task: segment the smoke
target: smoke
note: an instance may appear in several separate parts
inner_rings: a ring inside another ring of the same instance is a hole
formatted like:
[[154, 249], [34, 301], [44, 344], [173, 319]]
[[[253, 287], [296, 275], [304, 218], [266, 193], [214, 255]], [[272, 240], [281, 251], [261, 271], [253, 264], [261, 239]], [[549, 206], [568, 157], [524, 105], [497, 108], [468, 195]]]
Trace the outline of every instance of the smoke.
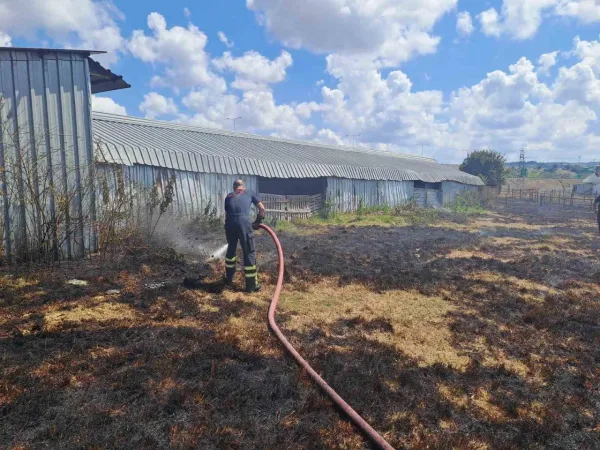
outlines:
[[173, 217], [160, 221], [154, 240], [161, 245], [166, 245], [173, 248], [177, 252], [189, 257], [196, 262], [204, 262], [215, 259], [224, 259], [227, 248], [225, 241], [225, 235], [222, 222], [204, 220], [184, 221]]

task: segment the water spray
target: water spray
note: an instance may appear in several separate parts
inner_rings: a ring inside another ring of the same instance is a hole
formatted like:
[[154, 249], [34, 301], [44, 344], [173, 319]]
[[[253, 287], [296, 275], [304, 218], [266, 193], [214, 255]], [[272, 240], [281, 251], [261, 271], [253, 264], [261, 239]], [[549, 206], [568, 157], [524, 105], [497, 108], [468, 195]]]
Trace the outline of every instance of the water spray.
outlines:
[[226, 243], [225, 245], [221, 247], [210, 255], [210, 260], [223, 259], [225, 256], [228, 246]]

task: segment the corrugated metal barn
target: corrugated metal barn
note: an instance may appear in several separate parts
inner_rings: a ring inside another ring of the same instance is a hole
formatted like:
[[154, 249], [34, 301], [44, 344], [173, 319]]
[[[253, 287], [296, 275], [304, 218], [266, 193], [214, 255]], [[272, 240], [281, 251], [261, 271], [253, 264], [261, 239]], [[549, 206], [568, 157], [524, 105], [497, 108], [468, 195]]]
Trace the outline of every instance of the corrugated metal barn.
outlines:
[[[2, 171], [0, 203], [3, 243], [0, 253], [7, 259], [29, 245], [26, 237], [44, 234], [46, 222], [52, 222], [61, 210], [67, 219], [55, 238], [58, 257], [79, 257], [97, 246], [96, 234], [83, 218], [95, 218], [97, 187], [85, 186], [91, 172], [120, 167], [126, 184], [161, 185], [175, 176], [174, 209], [181, 214], [193, 218], [212, 204], [220, 216], [223, 212], [223, 201], [236, 178], [243, 178], [249, 188], [269, 197], [303, 196], [327, 200], [339, 211], [354, 211], [361, 201], [366, 206], [385, 204], [393, 206], [413, 200], [427, 206], [441, 206], [453, 200], [457, 194], [483, 184], [480, 179], [429, 159], [373, 150], [331, 146], [188, 126], [179, 124], [91, 112], [91, 94], [130, 87], [122, 78], [105, 69], [90, 57], [98, 51], [0, 48], [0, 164]], [[33, 212], [26, 198], [29, 190], [34, 198], [48, 197], [47, 204]]]
[[240, 177], [246, 181], [248, 187], [262, 194], [285, 195], [321, 195], [332, 200], [340, 211], [355, 210], [361, 198], [365, 205], [397, 205], [413, 199], [423, 205], [440, 206], [453, 200], [458, 193], [484, 184], [479, 178], [437, 163], [432, 159], [364, 149], [328, 146], [310, 142], [296, 141], [195, 127], [172, 123], [97, 113], [93, 114], [94, 136], [98, 145], [97, 156], [102, 163], [123, 165], [132, 180], [150, 183], [165, 177], [165, 169], [173, 172], [180, 184], [177, 190], [180, 209], [192, 213], [203, 208], [207, 201], [216, 202], [220, 209], [234, 179]]

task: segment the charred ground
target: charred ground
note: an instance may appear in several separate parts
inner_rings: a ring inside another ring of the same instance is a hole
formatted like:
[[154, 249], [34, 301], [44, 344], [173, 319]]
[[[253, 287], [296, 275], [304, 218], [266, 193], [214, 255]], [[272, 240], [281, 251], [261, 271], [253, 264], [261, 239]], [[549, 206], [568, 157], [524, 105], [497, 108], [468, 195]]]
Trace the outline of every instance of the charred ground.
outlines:
[[[280, 303], [279, 322], [296, 347], [347, 401], [397, 448], [600, 448], [600, 241], [590, 213], [540, 209], [523, 203], [465, 219], [448, 216], [429, 226], [362, 226], [361, 221], [345, 226], [305, 225], [279, 233], [286, 255], [286, 286]], [[180, 280], [198, 272], [216, 279], [223, 267], [200, 267], [158, 257], [67, 263], [53, 270], [36, 267], [3, 270], [0, 274], [0, 447], [14, 448], [315, 448], [360, 449], [368, 446], [282, 351], [266, 326], [266, 313], [276, 269], [274, 250], [265, 235], [257, 239], [264, 292], [249, 297], [233, 290], [209, 293], [184, 289]], [[87, 286], [69, 286], [67, 279], [88, 280]]]

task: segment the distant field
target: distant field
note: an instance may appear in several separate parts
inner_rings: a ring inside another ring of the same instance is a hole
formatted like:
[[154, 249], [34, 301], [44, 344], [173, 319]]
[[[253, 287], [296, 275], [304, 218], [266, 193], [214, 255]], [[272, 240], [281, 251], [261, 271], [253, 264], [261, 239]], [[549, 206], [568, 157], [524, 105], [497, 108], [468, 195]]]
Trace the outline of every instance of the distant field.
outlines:
[[[525, 184], [523, 189], [556, 190], [566, 188], [570, 190], [572, 186], [576, 184], [579, 184], [583, 181], [579, 179], [525, 179]], [[519, 179], [512, 178], [507, 180], [507, 185], [512, 188], [519, 188]]]

